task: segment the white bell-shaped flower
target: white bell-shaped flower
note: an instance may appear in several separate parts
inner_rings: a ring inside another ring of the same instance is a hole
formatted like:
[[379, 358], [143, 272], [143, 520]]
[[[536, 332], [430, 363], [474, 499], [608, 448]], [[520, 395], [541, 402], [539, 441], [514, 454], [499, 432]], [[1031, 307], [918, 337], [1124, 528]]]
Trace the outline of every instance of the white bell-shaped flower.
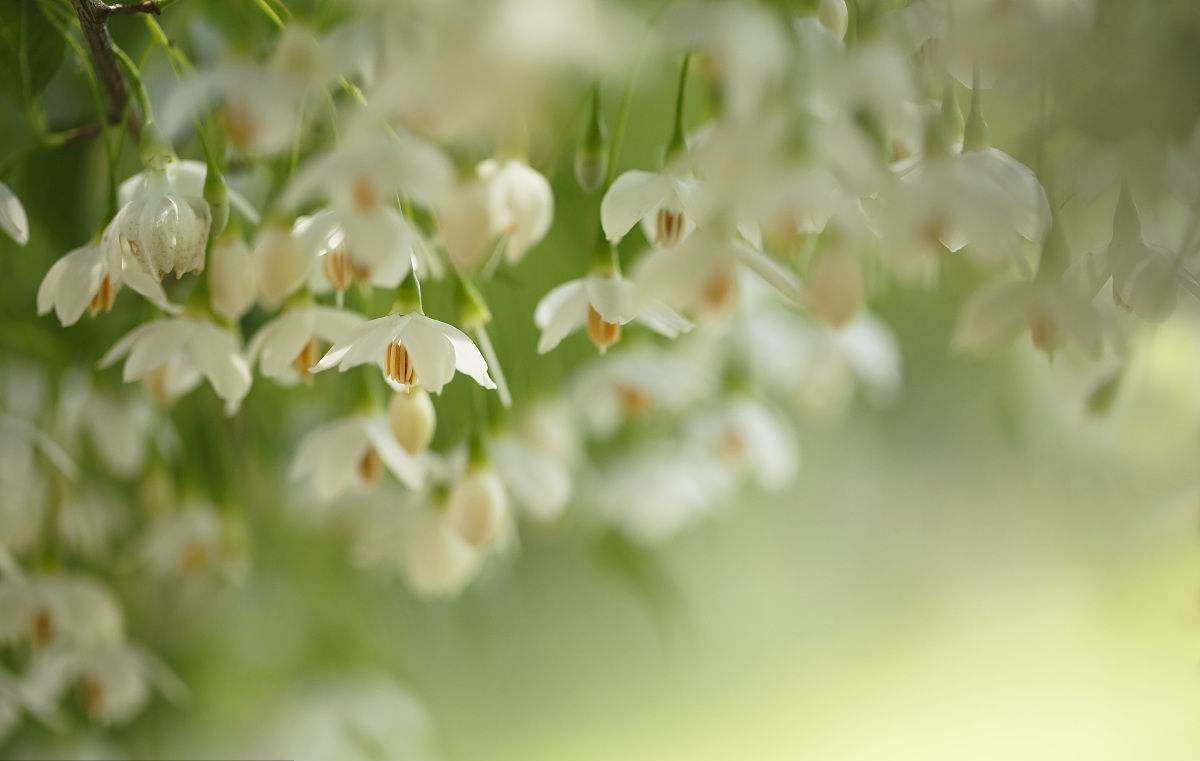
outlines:
[[[184, 273], [203, 270], [205, 250], [211, 219], [209, 206], [200, 195], [185, 195], [171, 186], [163, 169], [147, 169], [144, 180], [129, 202], [120, 209], [114, 219], [117, 234], [111, 241], [122, 254], [127, 253], [158, 279], [171, 272], [180, 278]], [[114, 259], [118, 254], [108, 253]]]
[[1066, 283], [1056, 283], [1044, 278], [1036, 278], [1032, 281], [1009, 281], [994, 283], [981, 289], [968, 300], [959, 319], [953, 339], [954, 345], [961, 350], [980, 355], [988, 353], [1008, 342], [1024, 331], [1028, 331], [1034, 346], [1050, 355], [1064, 346], [1076, 347], [1089, 356], [1097, 356], [1102, 349], [1104, 333], [1100, 316], [1086, 294], [1080, 293]]
[[91, 648], [119, 643], [124, 637], [123, 615], [115, 597], [107, 588], [85, 576], [49, 574], [26, 577], [9, 576], [0, 581], [0, 608], [6, 612], [0, 621], [0, 642], [7, 643], [27, 642], [38, 648]]
[[564, 283], [551, 290], [539, 301], [534, 314], [535, 325], [542, 331], [537, 350], [543, 354], [553, 349], [569, 334], [585, 326], [590, 340], [603, 352], [620, 338], [621, 326], [637, 320], [661, 335], [672, 338], [691, 329], [691, 323], [659, 300], [650, 296], [618, 273], [590, 275]]
[[514, 159], [499, 160], [490, 159], [482, 162], [476, 167], [477, 174], [483, 181], [487, 190], [487, 204], [492, 232], [504, 239], [505, 257], [510, 264], [518, 262], [530, 248], [542, 240], [550, 229], [554, 212], [554, 198], [550, 184], [544, 176], [525, 163]]
[[225, 402], [227, 415], [236, 412], [251, 386], [251, 372], [237, 339], [233, 334], [209, 321], [190, 316], [158, 319], [139, 326], [119, 340], [100, 360], [99, 367], [104, 368], [127, 356], [122, 377], [127, 382], [143, 379], [166, 367], [177, 382], [193, 381], [201, 375], [212, 384], [214, 390]]
[[701, 191], [699, 183], [693, 178], [676, 174], [670, 170], [654, 173], [632, 169], [620, 175], [607, 190], [601, 204], [601, 223], [606, 238], [613, 243], [620, 241], [634, 225], [641, 221], [646, 238], [656, 246], [673, 246], [690, 233], [701, 213]]
[[456, 371], [469, 376], [484, 388], [491, 389], [496, 387], [488, 372], [488, 366], [480, 351], [467, 335], [453, 326], [415, 312], [408, 314], [391, 314], [367, 322], [348, 338], [335, 344], [312, 370], [318, 372], [337, 366], [342, 372], [359, 365], [372, 362], [378, 365], [389, 385], [399, 391], [418, 384], [432, 393], [440, 393], [445, 384], [452, 379]]
[[91, 243], [73, 250], [55, 262], [47, 272], [37, 292], [38, 314], [46, 314], [53, 310], [64, 327], [76, 323], [86, 310], [92, 317], [111, 310], [122, 284], [126, 284], [164, 311], [173, 312], [179, 308], [169, 302], [157, 278], [149, 273], [139, 261], [122, 255], [122, 248], [117, 241], [118, 233], [117, 220], [113, 219], [98, 243]]
[[175, 581], [211, 576], [234, 582], [241, 580], [248, 568], [239, 526], [231, 517], [221, 515], [210, 502], [196, 501], [159, 515], [152, 521], [141, 541], [140, 554], [145, 567], [156, 577], [165, 581]]
[[508, 492], [526, 517], [538, 522], [551, 522], [560, 517], [566, 507], [572, 491], [572, 476], [569, 464], [513, 430], [489, 439], [489, 455]]
[[262, 374], [284, 385], [291, 385], [311, 379], [310, 372], [322, 354], [325, 344], [331, 345], [345, 340], [366, 322], [365, 318], [353, 312], [315, 304], [306, 304], [285, 309], [279, 316], [262, 326], [247, 346], [247, 358], [251, 365], [257, 363]]
[[690, 432], [695, 441], [721, 466], [728, 468], [737, 477], [749, 476], [762, 490], [775, 491], [787, 486], [796, 475], [799, 463], [799, 451], [796, 428], [778, 413], [756, 400], [746, 397], [740, 397], [706, 412], [691, 423]]
[[412, 515], [403, 540], [401, 562], [406, 582], [415, 593], [423, 597], [450, 597], [458, 594], [477, 576], [484, 554], [464, 539], [449, 519], [448, 512], [422, 503], [412, 507]]
[[360, 414], [326, 424], [309, 433], [302, 441], [291, 468], [292, 479], [308, 481], [317, 499], [327, 501], [345, 493], [361, 492], [378, 483], [384, 467], [409, 488], [419, 489], [425, 481], [425, 465], [398, 444], [390, 430], [387, 416], [380, 414]]

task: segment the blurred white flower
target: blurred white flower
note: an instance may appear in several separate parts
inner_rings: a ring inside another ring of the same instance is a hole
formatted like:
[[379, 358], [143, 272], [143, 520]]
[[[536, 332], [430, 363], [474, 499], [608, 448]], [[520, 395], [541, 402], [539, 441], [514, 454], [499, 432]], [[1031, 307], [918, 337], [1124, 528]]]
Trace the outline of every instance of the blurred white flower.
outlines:
[[693, 451], [684, 451], [674, 446], [649, 445], [585, 475], [581, 492], [581, 503], [595, 508], [606, 519], [632, 539], [641, 543], [654, 544], [667, 540], [710, 511], [715, 505], [728, 497], [735, 484], [727, 469], [713, 466], [709, 460]]
[[537, 352], [543, 354], [553, 349], [569, 334], [584, 326], [590, 340], [603, 352], [619, 339], [622, 325], [637, 320], [661, 335], [672, 338], [691, 329], [691, 323], [661, 302], [637, 288], [634, 283], [617, 274], [594, 274], [561, 284], [542, 297], [535, 310], [534, 323], [541, 331]]
[[439, 758], [434, 749], [432, 723], [424, 707], [388, 677], [352, 676], [334, 682], [316, 683], [288, 691], [286, 700], [275, 707], [264, 723], [256, 724], [257, 737], [251, 741], [251, 752], [246, 756], [257, 758], [277, 757], [308, 761], [435, 761]]
[[155, 689], [173, 699], [181, 698], [185, 690], [177, 678], [153, 655], [140, 646], [130, 643], [119, 642], [93, 647], [39, 652], [34, 657], [19, 687], [23, 700], [33, 713], [44, 716], [56, 716], [58, 705], [70, 689], [75, 688], [84, 709], [91, 720], [105, 726], [126, 723], [142, 711]]
[[655, 173], [631, 169], [617, 177], [605, 194], [601, 204], [601, 223], [606, 237], [613, 243], [619, 242], [635, 224], [641, 221], [646, 237], [653, 245], [665, 247], [675, 245], [690, 233], [703, 213], [700, 183], [691, 176], [678, 174], [673, 169]]
[[779, 414], [760, 402], [745, 396], [740, 396], [724, 403], [719, 403], [689, 423], [689, 432], [696, 444], [706, 450], [713, 461], [728, 469], [737, 477], [747, 476], [761, 488], [770, 491], [776, 491], [788, 485], [795, 477], [799, 464], [798, 434], [794, 426]]
[[698, 231], [676, 247], [654, 251], [638, 262], [633, 277], [639, 288], [656, 297], [674, 309], [698, 311], [709, 314], [725, 314], [738, 304], [739, 270], [744, 267], [756, 273], [788, 300], [797, 304], [801, 302], [801, 284], [798, 276], [760, 251], [739, 235], [732, 235], [717, 226]]
[[271, 60], [265, 66], [243, 61], [225, 62], [212, 69], [191, 74], [172, 91], [162, 110], [164, 133], [176, 136], [189, 129], [201, 113], [216, 102], [222, 103], [224, 132], [232, 149], [240, 154], [267, 155], [284, 150], [295, 140], [310, 95], [314, 98], [337, 77], [353, 68], [369, 50], [366, 37], [356, 25], [345, 25], [319, 41], [311, 31], [298, 24], [291, 24], [281, 34]]
[[291, 229], [277, 222], [268, 221], [259, 229], [254, 246], [255, 281], [260, 299], [269, 308], [276, 308], [290, 295], [305, 284], [318, 254], [316, 246], [304, 245], [310, 241], [299, 238], [308, 223], [301, 217]]
[[148, 378], [154, 371], [163, 370], [167, 372], [171, 388], [185, 387], [201, 375], [209, 381], [218, 395], [224, 400], [227, 414], [235, 413], [251, 386], [251, 371], [234, 334], [209, 321], [189, 316], [153, 320], [138, 327], [121, 338], [101, 359], [99, 365], [103, 369], [126, 357], [123, 375], [124, 382]]
[[389, 385], [399, 391], [416, 383], [436, 395], [457, 371], [467, 375], [485, 388], [494, 390], [495, 384], [489, 376], [486, 361], [470, 338], [455, 327], [414, 312], [403, 315], [394, 313], [365, 323], [350, 336], [334, 345], [312, 370], [318, 372], [337, 366], [342, 372], [365, 363], [377, 363]]
[[954, 334], [953, 342], [958, 349], [977, 354], [987, 354], [1027, 330], [1035, 347], [1049, 354], [1065, 346], [1079, 348], [1085, 355], [1096, 356], [1101, 352], [1104, 336], [1100, 317], [1087, 294], [1081, 293], [1067, 282], [1055, 282], [1048, 278], [1038, 277], [1031, 281], [1008, 281], [989, 284], [973, 295], [965, 305]]
[[425, 481], [425, 464], [401, 446], [392, 435], [387, 417], [382, 414], [359, 414], [328, 423], [312, 431], [302, 439], [290, 470], [291, 477], [296, 480], [307, 480], [318, 500], [326, 501], [348, 492], [360, 492], [376, 484], [384, 467], [409, 488], [419, 489]]
[[307, 304], [287, 308], [276, 318], [263, 325], [250, 341], [247, 348], [247, 360], [252, 365], [257, 363], [262, 374], [284, 385], [293, 385], [298, 382], [311, 380], [310, 372], [323, 352], [323, 344], [335, 344], [345, 340], [366, 323], [365, 318], [353, 312], [315, 304]]
[[28, 219], [24, 208], [19, 199], [6, 184], [0, 182], [0, 230], [2, 230], [19, 245], [23, 246], [29, 241], [29, 230]]
[[71, 649], [105, 647], [118, 644], [124, 640], [124, 624], [121, 610], [112, 592], [86, 576], [39, 574], [26, 577], [9, 575], [0, 579], [0, 608], [6, 612], [0, 619], [0, 643], [31, 643], [35, 648]]
[[140, 555], [143, 563], [155, 577], [166, 580], [179, 580], [189, 577], [216, 576], [225, 581], [238, 582], [246, 574], [248, 562], [239, 535], [239, 527], [227, 516], [223, 516], [208, 502], [196, 501], [162, 513], [154, 518], [141, 540]]
[[475, 169], [487, 188], [489, 224], [493, 234], [503, 238], [506, 258], [511, 265], [517, 263], [529, 249], [544, 238], [553, 221], [554, 199], [550, 184], [544, 176], [522, 161], [511, 159], [500, 160], [491, 159], [481, 162]]

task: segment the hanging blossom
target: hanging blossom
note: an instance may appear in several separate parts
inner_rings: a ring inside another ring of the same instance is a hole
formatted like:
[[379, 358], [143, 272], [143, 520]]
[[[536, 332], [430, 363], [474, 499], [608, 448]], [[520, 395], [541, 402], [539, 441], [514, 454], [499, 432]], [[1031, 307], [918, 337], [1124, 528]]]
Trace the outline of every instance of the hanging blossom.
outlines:
[[465, 374], [487, 389], [495, 389], [496, 385], [490, 377], [486, 360], [468, 336], [454, 326], [425, 316], [420, 305], [418, 285], [410, 278], [415, 298], [405, 299], [411, 310], [400, 314], [401, 302], [393, 313], [367, 322], [346, 339], [335, 344], [315, 366], [312, 372], [319, 372], [337, 366], [342, 372], [365, 363], [374, 363], [380, 368], [387, 383], [395, 390], [403, 391], [417, 384], [436, 395], [453, 377], [456, 371]]
[[616, 251], [604, 243], [599, 243], [591, 273], [584, 277], [561, 284], [542, 297], [535, 310], [534, 323], [541, 331], [537, 352], [545, 353], [553, 349], [568, 335], [581, 328], [586, 328], [587, 337], [602, 353], [619, 340], [622, 326], [636, 320], [665, 337], [674, 338], [692, 328], [691, 323], [662, 302], [622, 276], [616, 263]]
[[484, 264], [492, 267], [498, 254], [511, 265], [519, 262], [531, 248], [544, 239], [553, 221], [554, 197], [548, 180], [522, 160], [514, 158], [491, 158], [477, 164], [473, 175], [457, 183], [436, 205], [439, 241], [459, 272], [469, 272]]
[[409, 488], [418, 490], [424, 483], [426, 466], [398, 442], [390, 430], [388, 417], [381, 413], [363, 413], [325, 424], [308, 434], [301, 442], [291, 468], [292, 479], [309, 481], [317, 499], [327, 501], [345, 493], [366, 490], [378, 482], [385, 468]]
[[246, 353], [248, 362], [252, 365], [257, 364], [261, 373], [284, 385], [293, 385], [299, 382], [312, 380], [310, 373], [328, 346], [345, 340], [366, 323], [366, 319], [356, 313], [312, 303], [303, 303], [283, 309], [279, 316], [263, 325], [249, 342]]
[[[251, 386], [251, 372], [236, 335], [204, 318], [187, 315], [178, 317], [156, 319], [137, 327], [122, 338], [101, 358], [98, 366], [105, 369], [125, 357], [123, 381], [154, 379], [172, 394], [185, 393], [197, 384], [202, 377], [208, 380], [217, 394], [225, 401], [226, 413], [231, 415], [236, 412]], [[153, 374], [160, 371], [166, 375], [156, 378]]]
[[[286, 208], [296, 208], [300, 203], [315, 197], [326, 198], [341, 236], [340, 243], [353, 266], [361, 269], [362, 279], [369, 279], [377, 269], [387, 269], [403, 277], [412, 261], [404, 249], [411, 249], [419, 235], [396, 207], [397, 199], [404, 198], [431, 207], [449, 191], [453, 175], [451, 163], [437, 146], [405, 132], [381, 130], [370, 122], [371, 114], [363, 114], [350, 128], [333, 150], [310, 161], [290, 183], [281, 203]], [[333, 245], [328, 250], [342, 252], [341, 246]], [[329, 279], [337, 289], [337, 274]]]

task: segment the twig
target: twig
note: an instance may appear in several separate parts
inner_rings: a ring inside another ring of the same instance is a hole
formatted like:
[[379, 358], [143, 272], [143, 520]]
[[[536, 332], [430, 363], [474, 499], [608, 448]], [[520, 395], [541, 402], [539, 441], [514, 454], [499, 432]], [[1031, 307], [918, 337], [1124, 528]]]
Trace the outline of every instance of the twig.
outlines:
[[147, 0], [129, 5], [110, 5], [98, 0], [71, 0], [92, 58], [95, 70], [105, 97], [105, 116], [109, 124], [120, 124], [128, 99], [128, 94], [113, 51], [112, 42], [106, 26], [107, 19], [113, 16], [146, 13], [157, 15], [160, 11], [158, 4], [153, 0]]

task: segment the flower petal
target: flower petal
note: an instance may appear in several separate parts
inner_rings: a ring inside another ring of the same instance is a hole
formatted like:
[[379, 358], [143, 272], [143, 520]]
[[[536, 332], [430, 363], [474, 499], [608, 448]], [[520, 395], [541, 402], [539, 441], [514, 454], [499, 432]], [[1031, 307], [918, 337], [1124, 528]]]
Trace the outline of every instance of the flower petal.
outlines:
[[633, 170], [624, 173], [616, 179], [606, 193], [601, 204], [601, 223], [606, 237], [611, 241], [615, 242], [623, 238], [638, 221], [650, 214], [666, 200], [674, 195], [672, 178], [660, 174]]
[[28, 220], [25, 210], [17, 196], [4, 184], [0, 182], [0, 228], [19, 245], [23, 246], [28, 242], [29, 236]]

